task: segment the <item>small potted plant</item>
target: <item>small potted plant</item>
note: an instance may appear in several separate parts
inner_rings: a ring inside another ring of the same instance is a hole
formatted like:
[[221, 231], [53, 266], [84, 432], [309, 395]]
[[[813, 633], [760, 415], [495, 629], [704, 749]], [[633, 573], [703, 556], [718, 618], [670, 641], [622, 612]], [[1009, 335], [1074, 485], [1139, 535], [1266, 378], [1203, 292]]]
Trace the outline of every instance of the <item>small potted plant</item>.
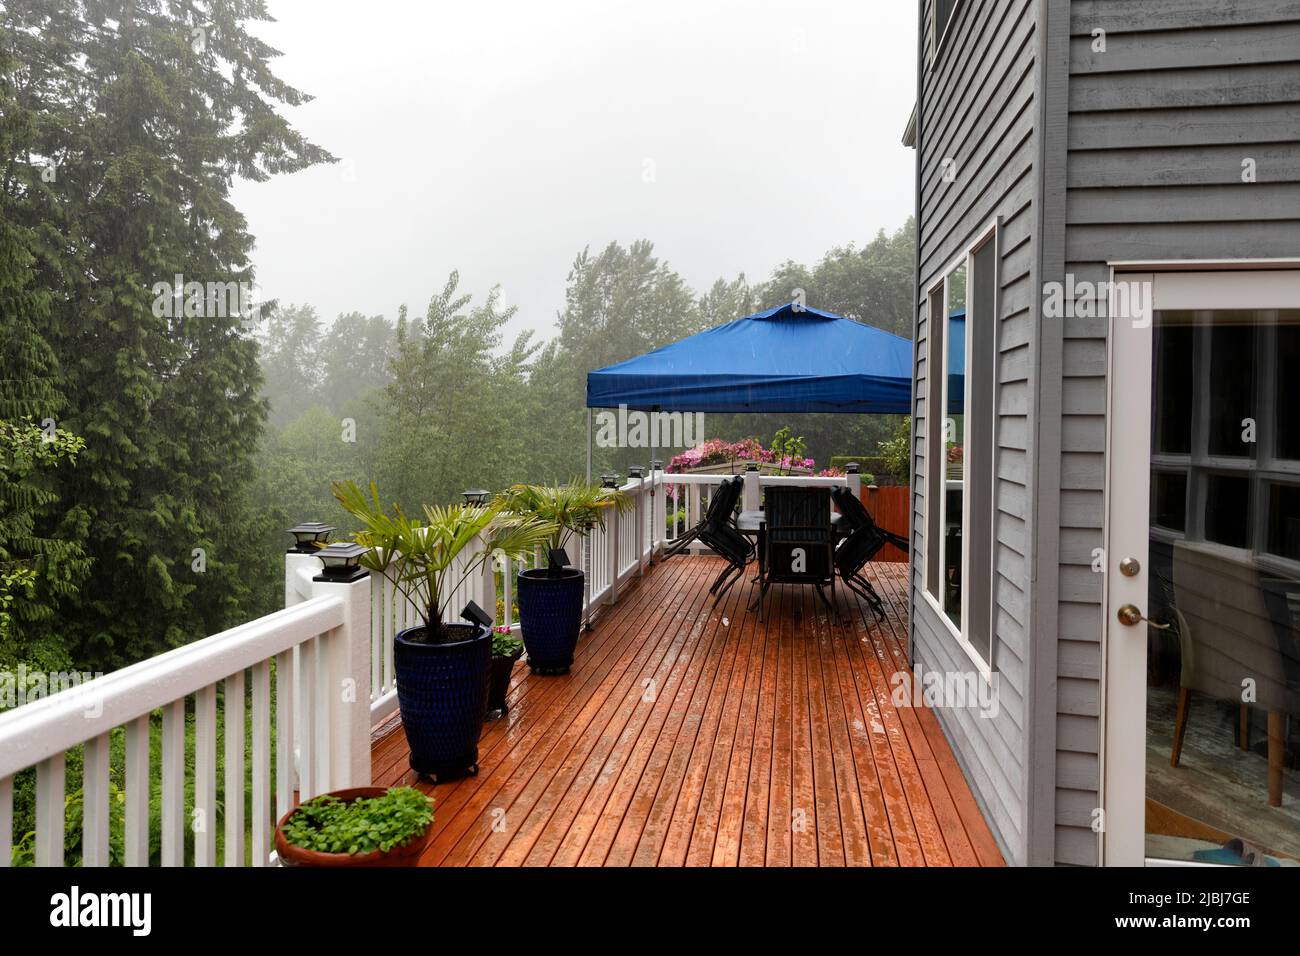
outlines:
[[449, 623], [443, 619], [449, 597], [494, 555], [520, 560], [551, 539], [554, 525], [532, 515], [503, 513], [499, 504], [481, 505], [424, 506], [425, 523], [407, 518], [399, 506], [386, 511], [372, 482], [368, 499], [355, 482], [337, 483], [332, 488], [341, 505], [363, 525], [354, 540], [370, 549], [360, 561], [365, 568], [384, 575], [416, 609], [422, 622], [395, 635], [393, 660], [399, 708], [410, 751], [410, 766], [419, 774], [437, 781], [477, 773], [478, 741], [486, 714], [491, 670], [492, 633], [489, 625]]
[[[563, 566], [551, 560], [546, 568], [520, 570], [518, 577], [519, 622], [530, 668], [540, 674], [566, 674], [571, 666], [580, 630], [585, 577], [583, 570]], [[497, 498], [506, 511], [550, 524], [553, 529], [548, 545], [551, 556], [562, 552], [574, 537], [583, 537], [596, 527], [604, 527], [605, 516], [608, 511], [626, 512], [632, 505], [631, 499], [616, 489], [575, 480], [564, 486], [516, 485]]]
[[524, 649], [523, 641], [511, 633], [511, 629], [507, 624], [493, 628], [492, 649], [491, 680], [489, 692], [488, 711], [488, 719], [498, 719], [508, 712], [507, 696], [515, 662], [521, 657]]
[[276, 853], [282, 865], [297, 867], [382, 867], [415, 866], [429, 841], [434, 814], [432, 798], [411, 787], [363, 787], [337, 791], [316, 797], [292, 809], [279, 821], [275, 833]]

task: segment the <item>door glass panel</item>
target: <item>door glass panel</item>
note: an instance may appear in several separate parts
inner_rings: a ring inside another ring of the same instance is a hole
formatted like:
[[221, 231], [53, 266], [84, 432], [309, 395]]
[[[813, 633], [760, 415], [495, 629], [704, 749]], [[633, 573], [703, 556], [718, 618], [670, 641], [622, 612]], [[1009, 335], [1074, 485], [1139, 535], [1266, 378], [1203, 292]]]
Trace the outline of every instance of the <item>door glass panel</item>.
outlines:
[[[1300, 390], [1292, 374], [1257, 374], [1258, 356], [1285, 353], [1289, 313], [1230, 311], [1174, 315], [1156, 312], [1153, 342], [1152, 474], [1148, 617], [1164, 628], [1147, 627], [1146, 855], [1151, 858], [1241, 865], [1300, 866], [1300, 489], [1300, 462], [1266, 454], [1270, 435], [1278, 451], [1297, 440], [1282, 422], [1300, 417]], [[1276, 419], [1242, 426], [1257, 413]], [[1187, 447], [1178, 446], [1185, 428]]]
[[966, 266], [962, 265], [949, 276], [947, 283], [947, 302], [945, 307], [947, 367], [945, 395], [945, 531], [943, 547], [944, 610], [954, 625], [961, 629], [962, 595], [963, 491], [966, 460], [964, 406], [966, 374]]

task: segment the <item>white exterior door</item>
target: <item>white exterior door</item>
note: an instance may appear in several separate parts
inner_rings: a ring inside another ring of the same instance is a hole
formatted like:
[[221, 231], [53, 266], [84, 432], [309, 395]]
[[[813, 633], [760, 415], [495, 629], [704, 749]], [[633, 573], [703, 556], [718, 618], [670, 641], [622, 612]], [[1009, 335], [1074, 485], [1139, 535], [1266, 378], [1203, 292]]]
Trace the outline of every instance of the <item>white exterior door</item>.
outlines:
[[1300, 741], [1300, 270], [1273, 265], [1240, 271], [1116, 272], [1110, 293], [1108, 459], [1105, 549], [1097, 559], [1105, 574], [1103, 612], [1104, 706], [1102, 847], [1106, 865], [1141, 865], [1145, 863], [1300, 865], [1300, 786], [1296, 770]]

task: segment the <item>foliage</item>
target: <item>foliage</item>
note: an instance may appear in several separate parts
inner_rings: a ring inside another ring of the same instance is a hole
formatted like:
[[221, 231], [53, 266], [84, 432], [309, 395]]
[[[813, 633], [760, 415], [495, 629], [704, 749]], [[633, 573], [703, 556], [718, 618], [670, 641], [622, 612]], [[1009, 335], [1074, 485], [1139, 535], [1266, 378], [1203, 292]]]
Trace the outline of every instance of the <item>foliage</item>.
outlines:
[[892, 438], [878, 443], [880, 454], [890, 475], [910, 483], [911, 477], [911, 462], [912, 454], [910, 428], [910, 418], [905, 416], [899, 419]]
[[556, 486], [516, 484], [497, 497], [497, 502], [507, 513], [529, 516], [534, 520], [545, 523], [553, 529], [548, 546], [551, 551], [566, 548], [573, 535], [584, 536], [596, 527], [604, 528], [606, 513], [611, 509], [623, 514], [633, 507], [633, 501], [623, 492], [573, 478], [568, 484]]
[[331, 853], [361, 854], [378, 850], [385, 852], [404, 846], [424, 833], [434, 818], [432, 798], [412, 787], [394, 787], [381, 797], [358, 799], [346, 802], [328, 794], [321, 795], [300, 805], [284, 825], [282, 832], [288, 842], [303, 849]]
[[522, 651], [524, 645], [522, 639], [512, 634], [509, 626], [499, 626], [494, 629], [492, 641], [492, 656], [497, 657], [512, 657]]
[[[346, 511], [361, 523], [362, 529], [354, 535], [355, 542], [371, 549], [360, 561], [364, 567], [386, 576], [417, 610], [432, 638], [441, 639], [445, 602], [460, 584], [500, 554], [511, 559], [522, 559], [555, 534], [554, 524], [534, 517], [503, 513], [499, 504], [485, 505], [423, 506], [427, 523], [407, 518], [400, 505], [387, 509], [381, 504], [377, 488], [372, 482], [369, 499], [353, 480], [334, 484], [333, 494]], [[482, 547], [469, 555], [467, 549], [478, 541]]]
[[37, 534], [80, 540], [97, 573], [83, 578], [58, 616], [59, 638], [74, 659], [99, 670], [135, 661], [247, 619], [249, 569], [239, 562], [248, 540], [250, 467], [265, 417], [256, 344], [244, 326], [252, 315], [202, 294], [177, 304], [170, 291], [177, 275], [186, 283], [251, 284], [253, 238], [230, 197], [234, 179], [261, 181], [333, 159], [294, 130], [279, 111], [310, 99], [275, 76], [269, 64], [277, 52], [255, 36], [249, 25], [268, 18], [263, 2], [139, 0], [30, 0], [2, 6], [5, 84], [17, 115], [34, 118], [6, 140], [0, 184], [5, 220], [31, 235], [32, 284], [49, 295], [39, 332], [52, 357], [59, 408], [34, 412], [86, 439], [78, 467], [53, 474], [49, 490], [66, 510], [39, 516]]
[[697, 468], [720, 464], [728, 464], [733, 472], [738, 470], [737, 465], [753, 461], [762, 464], [770, 464], [782, 471], [793, 468], [809, 470], [815, 467], [814, 459], [805, 457], [802, 439], [789, 439], [789, 427], [783, 427], [776, 434], [770, 447], [765, 447], [759, 439], [750, 437], [731, 443], [721, 439], [711, 439], [672, 457], [668, 469], [673, 472], [683, 472]]

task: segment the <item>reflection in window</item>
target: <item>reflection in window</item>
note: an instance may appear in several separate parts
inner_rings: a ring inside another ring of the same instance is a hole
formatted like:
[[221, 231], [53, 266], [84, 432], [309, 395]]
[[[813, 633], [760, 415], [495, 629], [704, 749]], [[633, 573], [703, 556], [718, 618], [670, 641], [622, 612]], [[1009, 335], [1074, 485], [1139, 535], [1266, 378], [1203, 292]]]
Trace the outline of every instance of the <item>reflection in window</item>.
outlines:
[[1152, 495], [1151, 518], [1152, 523], [1162, 528], [1180, 532], [1186, 531], [1186, 505], [1187, 477], [1185, 472], [1153, 472], [1152, 477], [1151, 497]]
[[1246, 548], [1249, 542], [1250, 518], [1250, 485], [1246, 475], [1210, 474], [1205, 478], [1206, 494], [1206, 505], [1204, 515], [1205, 528], [1204, 535], [1206, 540], [1233, 547]]
[[[1164, 627], [1148, 629], [1145, 796], [1146, 852], [1150, 858], [1239, 865], [1300, 866], [1300, 639], [1300, 390], [1293, 370], [1300, 359], [1300, 313], [1243, 311], [1156, 314], [1153, 341], [1153, 410], [1148, 615]], [[1243, 420], [1259, 414], [1255, 443], [1243, 440]]]
[[1211, 330], [1210, 361], [1211, 374], [1209, 385], [1215, 392], [1209, 415], [1208, 451], [1212, 456], [1251, 457], [1254, 445], [1243, 440], [1245, 419], [1254, 417], [1253, 409], [1255, 389], [1254, 363], [1256, 326], [1245, 324], [1215, 325]]
[[943, 606], [952, 623], [960, 629], [962, 609], [963, 482], [965, 471], [965, 427], [964, 410], [966, 371], [966, 268], [963, 264], [948, 277], [945, 316], [946, 385], [944, 402], [945, 486], [945, 520], [943, 554], [944, 593]]

